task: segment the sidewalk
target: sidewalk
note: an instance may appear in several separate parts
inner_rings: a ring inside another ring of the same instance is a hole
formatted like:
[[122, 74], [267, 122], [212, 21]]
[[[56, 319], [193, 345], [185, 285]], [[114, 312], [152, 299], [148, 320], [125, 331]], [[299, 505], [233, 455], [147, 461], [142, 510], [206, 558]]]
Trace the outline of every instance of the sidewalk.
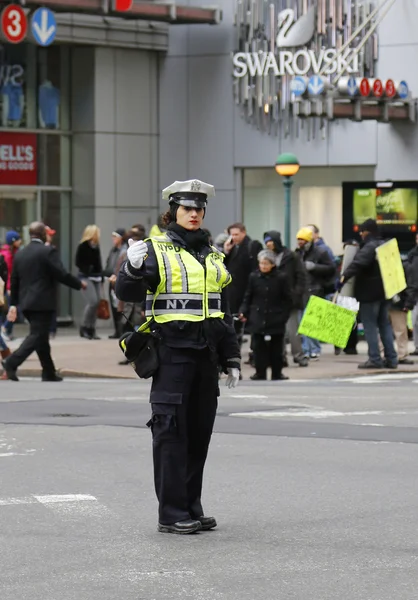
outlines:
[[[109, 330], [101, 328], [98, 332], [102, 339], [95, 341], [86, 340], [79, 337], [75, 328], [59, 329], [57, 337], [51, 341], [52, 354], [57, 368], [64, 377], [126, 378], [131, 379], [138, 379], [130, 365], [118, 365], [119, 361], [123, 360], [123, 355], [119, 348], [117, 340], [108, 340]], [[334, 356], [334, 348], [328, 345], [323, 344], [321, 357], [319, 361], [310, 363], [306, 369], [293, 364], [291, 356], [289, 366], [284, 372], [291, 380], [329, 379], [387, 372], [383, 370], [361, 371], [357, 368], [358, 363], [366, 360], [366, 344], [362, 342], [358, 344], [359, 356], [348, 356], [343, 353], [338, 356]], [[39, 377], [41, 372], [37, 355], [33, 354], [20, 368], [18, 374], [22, 376]], [[27, 330], [26, 326], [18, 324], [13, 332], [18, 338], [9, 344], [13, 351], [19, 346]], [[418, 372], [418, 356], [415, 364], [410, 366], [399, 366], [398, 372]], [[255, 371], [247, 365], [243, 365], [243, 377], [246, 381]], [[243, 347], [243, 361], [247, 360], [249, 346], [248, 341]], [[414, 344], [410, 343], [411, 352]]]

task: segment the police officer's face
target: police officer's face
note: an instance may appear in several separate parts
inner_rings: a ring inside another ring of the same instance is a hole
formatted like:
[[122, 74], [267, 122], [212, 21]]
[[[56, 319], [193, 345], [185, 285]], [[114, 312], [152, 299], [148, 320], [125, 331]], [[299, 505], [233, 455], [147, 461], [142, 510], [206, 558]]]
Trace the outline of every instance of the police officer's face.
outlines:
[[193, 231], [198, 230], [201, 226], [203, 220], [204, 214], [204, 208], [185, 207], [180, 205], [177, 211], [176, 222], [181, 226], [188, 230]]

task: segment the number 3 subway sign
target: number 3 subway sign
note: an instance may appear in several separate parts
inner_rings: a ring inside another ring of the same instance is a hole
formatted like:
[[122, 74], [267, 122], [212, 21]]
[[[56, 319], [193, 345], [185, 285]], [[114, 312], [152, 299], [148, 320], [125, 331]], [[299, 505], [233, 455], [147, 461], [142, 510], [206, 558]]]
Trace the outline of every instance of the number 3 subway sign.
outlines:
[[37, 138], [35, 134], [15, 133], [0, 133], [0, 185], [37, 185]]

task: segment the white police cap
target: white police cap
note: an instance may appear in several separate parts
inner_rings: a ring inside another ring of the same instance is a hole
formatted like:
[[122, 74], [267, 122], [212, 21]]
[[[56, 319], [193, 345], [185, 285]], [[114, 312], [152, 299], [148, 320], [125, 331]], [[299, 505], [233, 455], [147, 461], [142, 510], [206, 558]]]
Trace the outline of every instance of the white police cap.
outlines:
[[163, 200], [168, 200], [187, 207], [205, 208], [207, 204], [207, 198], [215, 196], [215, 190], [213, 186], [195, 178], [194, 180], [182, 181], [176, 181], [162, 191], [162, 196]]

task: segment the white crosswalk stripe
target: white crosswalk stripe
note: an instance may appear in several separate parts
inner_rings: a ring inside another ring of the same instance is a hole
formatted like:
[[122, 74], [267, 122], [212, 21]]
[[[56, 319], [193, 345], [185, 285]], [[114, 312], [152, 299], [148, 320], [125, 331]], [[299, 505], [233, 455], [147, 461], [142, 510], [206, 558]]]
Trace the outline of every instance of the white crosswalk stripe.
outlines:
[[62, 495], [51, 494], [47, 495], [31, 495], [23, 497], [10, 497], [0, 498], [0, 507], [12, 506], [33, 505], [43, 506], [64, 517], [80, 516], [97, 517], [104, 517], [110, 514], [109, 509], [98, 501], [96, 497], [89, 494], [66, 494]]

